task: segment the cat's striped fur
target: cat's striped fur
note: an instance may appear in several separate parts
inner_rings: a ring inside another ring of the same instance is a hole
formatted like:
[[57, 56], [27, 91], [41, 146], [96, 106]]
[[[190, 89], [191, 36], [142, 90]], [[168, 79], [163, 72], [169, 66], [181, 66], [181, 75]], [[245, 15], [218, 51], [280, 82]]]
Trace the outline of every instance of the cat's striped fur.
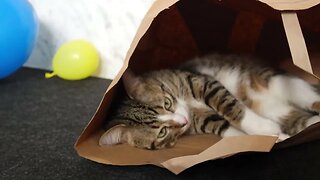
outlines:
[[277, 135], [282, 140], [299, 132], [310, 125], [320, 121], [318, 114], [320, 110], [320, 96], [308, 83], [296, 77], [282, 73], [268, 67], [257, 65], [253, 59], [232, 55], [220, 55], [216, 54], [192, 60], [184, 64], [179, 68], [149, 72], [137, 78], [129, 74], [124, 77], [126, 89], [131, 99], [124, 100], [119, 108], [115, 111], [115, 115], [108, 121], [109, 127], [100, 140], [100, 145], [126, 142], [139, 148], [158, 149], [173, 146], [180, 135], [185, 134], [213, 133], [223, 137], [246, 134]]

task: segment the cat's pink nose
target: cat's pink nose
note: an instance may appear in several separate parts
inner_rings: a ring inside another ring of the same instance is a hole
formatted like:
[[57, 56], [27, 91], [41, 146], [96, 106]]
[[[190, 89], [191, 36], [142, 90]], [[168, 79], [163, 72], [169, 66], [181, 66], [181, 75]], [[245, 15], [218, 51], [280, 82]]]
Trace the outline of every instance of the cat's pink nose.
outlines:
[[189, 123], [188, 122], [187, 118], [184, 118], [184, 119], [185, 124]]
[[184, 126], [188, 124], [188, 122], [187, 118], [183, 117], [180, 123], [182, 127], [183, 126]]
[[185, 116], [178, 114], [174, 114], [173, 119], [175, 122], [179, 124], [179, 126], [183, 126], [182, 127], [186, 125], [187, 123], [188, 125], [188, 120]]

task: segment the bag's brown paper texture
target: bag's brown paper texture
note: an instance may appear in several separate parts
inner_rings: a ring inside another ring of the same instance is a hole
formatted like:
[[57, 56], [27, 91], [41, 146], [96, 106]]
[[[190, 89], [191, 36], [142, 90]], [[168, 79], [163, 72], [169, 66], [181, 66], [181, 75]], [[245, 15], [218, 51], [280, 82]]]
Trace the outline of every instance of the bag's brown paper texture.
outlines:
[[284, 12], [281, 14], [282, 18], [289, 45], [291, 51], [293, 62], [296, 65], [306, 71], [312, 74], [313, 74], [313, 72], [309, 58], [309, 57], [307, 49], [302, 33], [302, 31], [299, 24], [298, 18], [296, 13], [292, 12]]
[[[151, 164], [166, 168], [172, 172], [177, 174], [190, 167], [202, 162], [214, 159], [223, 158], [243, 152], [268, 152], [273, 148], [282, 148], [314, 140], [320, 138], [319, 124], [314, 125], [303, 131], [297, 135], [285, 141], [275, 145], [277, 137], [267, 136], [245, 136], [224, 138], [222, 139], [213, 135], [198, 135], [181, 137], [174, 148], [153, 151], [140, 149], [124, 144], [107, 147], [99, 147], [98, 141], [103, 132], [103, 124], [107, 115], [106, 112], [112, 104], [112, 100], [121, 89], [121, 83], [119, 83], [122, 75], [128, 67], [130, 59], [139, 42], [150, 26], [155, 17], [162, 11], [175, 4], [179, 0], [157, 0], [153, 5], [144, 18], [128, 51], [123, 66], [118, 75], [114, 78], [100, 104], [95, 114], [75, 144], [75, 148], [80, 156], [100, 163], [118, 165], [134, 165]], [[291, 10], [308, 8], [319, 3], [320, 1], [309, 0], [296, 2], [291, 3], [289, 0], [277, 1], [269, 0], [260, 0], [276, 9], [291, 9]]]
[[314, 6], [315, 6], [320, 3], [319, 0], [296, 0], [298, 1], [292, 0], [258, 0], [267, 4], [273, 8], [279, 10], [301, 10], [310, 8]]
[[[232, 137], [224, 138], [219, 141], [205, 150], [198, 154], [173, 158], [166, 161], [160, 164], [167, 168], [174, 173], [177, 174], [188, 168], [205, 161], [212, 160], [219, 158], [227, 157], [241, 152], [253, 151], [258, 152], [263, 152], [270, 151], [277, 139], [277, 137], [261, 136], [243, 136], [239, 137]], [[259, 141], [255, 140], [259, 139]]]

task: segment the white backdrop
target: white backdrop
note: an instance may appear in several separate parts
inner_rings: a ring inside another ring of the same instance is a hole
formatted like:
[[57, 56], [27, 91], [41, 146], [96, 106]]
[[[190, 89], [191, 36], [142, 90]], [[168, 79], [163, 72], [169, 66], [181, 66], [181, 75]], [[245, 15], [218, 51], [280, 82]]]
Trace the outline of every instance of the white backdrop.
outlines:
[[112, 79], [120, 69], [127, 51], [139, 25], [142, 19], [152, 4], [156, 0], [29, 0], [36, 11], [40, 21], [40, 30], [37, 44], [31, 56], [24, 66], [43, 69], [52, 70], [51, 62], [55, 52], [64, 42], [74, 39], [84, 39], [89, 41], [95, 45], [99, 52], [101, 57], [101, 61], [99, 69], [94, 76]]

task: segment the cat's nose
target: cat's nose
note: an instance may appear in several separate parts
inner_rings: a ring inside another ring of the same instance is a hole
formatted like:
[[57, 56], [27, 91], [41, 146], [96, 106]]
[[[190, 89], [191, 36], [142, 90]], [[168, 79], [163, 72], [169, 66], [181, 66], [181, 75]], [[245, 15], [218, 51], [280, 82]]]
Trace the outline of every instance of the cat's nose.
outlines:
[[179, 114], [176, 114], [174, 118], [173, 119], [173, 120], [181, 125], [183, 125], [183, 126], [187, 124], [188, 122], [187, 118]]
[[180, 119], [180, 123], [179, 123], [182, 127], [188, 124], [188, 122], [187, 118], [183, 117], [181, 121]]
[[178, 126], [182, 126], [182, 127], [186, 125], [187, 123], [188, 125], [188, 120], [185, 116], [178, 114], [174, 114], [172, 120], [176, 122], [178, 124], [180, 125]]
[[182, 123], [183, 126], [187, 125], [188, 123], [187, 117], [186, 119], [184, 116]]

